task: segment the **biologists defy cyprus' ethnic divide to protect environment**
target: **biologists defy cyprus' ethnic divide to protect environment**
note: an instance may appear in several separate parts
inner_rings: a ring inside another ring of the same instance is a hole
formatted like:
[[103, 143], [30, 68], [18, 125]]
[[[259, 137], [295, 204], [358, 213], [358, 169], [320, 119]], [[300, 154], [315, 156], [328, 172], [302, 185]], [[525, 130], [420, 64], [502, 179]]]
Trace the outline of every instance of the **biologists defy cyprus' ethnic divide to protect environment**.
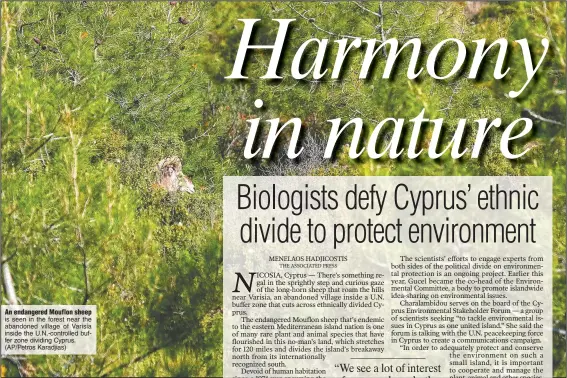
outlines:
[[[436, 80], [453, 80], [460, 75], [472, 80], [477, 79], [490, 51], [497, 52], [497, 59], [492, 67], [484, 67], [495, 81], [520, 75], [524, 78], [521, 87], [511, 89], [505, 94], [512, 99], [520, 97], [534, 78], [545, 59], [549, 48], [549, 39], [541, 38], [541, 48], [536, 49], [524, 38], [513, 41], [514, 48], [505, 38], [496, 39], [491, 43], [484, 39], [473, 40], [474, 47], [469, 51], [463, 41], [453, 38], [442, 40], [434, 46], [422, 46], [420, 38], [411, 38], [400, 46], [400, 42], [394, 38], [383, 41], [353, 37], [332, 40], [313, 38], [304, 41], [294, 53], [289, 70], [280, 70], [280, 59], [288, 47], [286, 42], [292, 32], [290, 27], [296, 19], [273, 19], [265, 22], [278, 27], [274, 43], [263, 45], [254, 44], [252, 35], [261, 19], [239, 19], [243, 24], [242, 36], [231, 73], [226, 79], [246, 80], [245, 61], [256, 52], [270, 51], [271, 55], [264, 75], [260, 79], [281, 80], [284, 74], [298, 80], [339, 80], [348, 58], [357, 54], [363, 56], [358, 75], [361, 80], [372, 79], [372, 67], [378, 59], [386, 59], [381, 78], [390, 80], [403, 53], [410, 56], [406, 77], [411, 80], [428, 76]], [[467, 154], [472, 158], [478, 158], [488, 134], [503, 125], [500, 117], [489, 121], [486, 117], [474, 120], [476, 135], [472, 147], [464, 146], [464, 137], [467, 119], [460, 119], [451, 139], [445, 146], [441, 146], [443, 119], [428, 119], [424, 109], [410, 121], [413, 125], [408, 146], [403, 145], [402, 131], [407, 121], [403, 118], [385, 118], [379, 122], [369, 136], [366, 146], [361, 145], [364, 123], [359, 117], [344, 122], [339, 118], [327, 120], [332, 125], [324, 155], [327, 159], [333, 156], [339, 137], [350, 127], [354, 129], [349, 149], [349, 157], [355, 159], [365, 153], [370, 159], [379, 159], [384, 156], [394, 159], [405, 153], [409, 159], [415, 159], [423, 153], [423, 149], [418, 148], [422, 124], [433, 123], [433, 131], [427, 153], [430, 159], [437, 159], [449, 152], [452, 159], [458, 159]], [[287, 153], [290, 159], [298, 157], [304, 149], [298, 147], [298, 140], [302, 131], [301, 118], [291, 118], [280, 127], [280, 118], [268, 119], [269, 131], [263, 146], [256, 147], [256, 139], [259, 133], [261, 118], [248, 119], [250, 130], [244, 150], [244, 158], [249, 159], [259, 156], [266, 159], [270, 158], [278, 136], [289, 125], [293, 129]], [[495, 134], [500, 140], [500, 151], [507, 159], [516, 159], [527, 153], [531, 147], [523, 146], [521, 151], [513, 151], [512, 142], [530, 135], [533, 125], [531, 118], [520, 118], [509, 123], [501, 134]], [[439, 63], [447, 51], [456, 51], [456, 56], [448, 72], [439, 72]], [[507, 59], [509, 55], [514, 59], [521, 57], [524, 69], [520, 72], [512, 70]], [[380, 132], [391, 124], [394, 130], [391, 138], [385, 138], [386, 132]], [[264, 104], [260, 98], [253, 104], [260, 110]], [[307, 51], [316, 51], [314, 58], [307, 57]], [[328, 56], [336, 50], [335, 57]], [[330, 67], [326, 66], [325, 61], [330, 61]]]
[[[238, 209], [251, 211], [276, 210], [290, 211], [294, 216], [300, 216], [304, 211], [315, 210], [332, 210], [343, 209], [355, 211], [368, 210], [375, 213], [364, 222], [356, 223], [333, 223], [331, 235], [334, 249], [345, 243], [402, 243], [404, 239], [412, 243], [434, 242], [455, 243], [536, 243], [535, 236], [536, 223], [533, 218], [525, 222], [494, 223], [490, 222], [453, 222], [448, 215], [441, 223], [409, 223], [404, 226], [399, 218], [395, 221], [382, 223], [379, 218], [386, 206], [405, 212], [409, 215], [427, 217], [430, 211], [442, 210], [465, 211], [470, 201], [474, 201], [476, 207], [482, 210], [536, 210], [539, 206], [539, 193], [523, 184], [519, 188], [503, 189], [497, 183], [481, 190], [472, 198], [468, 198], [468, 194], [471, 190], [471, 184], [467, 184], [464, 189], [444, 190], [430, 190], [410, 187], [403, 183], [396, 185], [391, 196], [387, 190], [380, 190], [375, 183], [368, 188], [360, 187], [356, 184], [340, 198], [338, 192], [325, 186], [311, 187], [305, 183], [305, 189], [297, 190], [287, 190], [274, 184], [267, 188], [259, 189], [256, 184], [239, 184], [237, 197]], [[242, 243], [299, 243], [303, 237], [300, 225], [292, 221], [287, 217], [283, 220], [272, 217], [271, 221], [261, 220], [253, 214], [241, 224], [240, 237]], [[309, 220], [307, 226], [309, 242], [322, 243], [326, 237], [317, 238], [317, 226]]]

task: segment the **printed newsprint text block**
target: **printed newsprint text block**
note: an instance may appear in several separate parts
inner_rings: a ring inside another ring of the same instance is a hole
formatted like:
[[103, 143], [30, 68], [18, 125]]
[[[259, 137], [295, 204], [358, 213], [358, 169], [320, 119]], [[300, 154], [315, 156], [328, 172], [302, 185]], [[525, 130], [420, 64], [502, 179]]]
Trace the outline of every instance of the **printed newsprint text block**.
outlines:
[[96, 354], [96, 317], [97, 313], [95, 305], [3, 305], [1, 309], [2, 333], [1, 354], [6, 355], [20, 355], [37, 354], [41, 355], [54, 354], [66, 355], [79, 354]]
[[231, 377], [474, 377], [552, 377], [552, 257], [552, 183], [550, 177], [227, 177], [224, 181], [224, 375]]

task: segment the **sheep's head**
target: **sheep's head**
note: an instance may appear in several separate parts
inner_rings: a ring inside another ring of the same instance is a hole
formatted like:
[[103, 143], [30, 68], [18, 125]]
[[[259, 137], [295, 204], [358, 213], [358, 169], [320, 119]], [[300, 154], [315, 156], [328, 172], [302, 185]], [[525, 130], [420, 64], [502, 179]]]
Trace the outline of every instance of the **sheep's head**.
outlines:
[[177, 191], [189, 193], [195, 193], [195, 188], [191, 179], [183, 174], [181, 160], [176, 156], [172, 156], [164, 159], [159, 162], [156, 167], [157, 179], [157, 184], [169, 192], [177, 192]]

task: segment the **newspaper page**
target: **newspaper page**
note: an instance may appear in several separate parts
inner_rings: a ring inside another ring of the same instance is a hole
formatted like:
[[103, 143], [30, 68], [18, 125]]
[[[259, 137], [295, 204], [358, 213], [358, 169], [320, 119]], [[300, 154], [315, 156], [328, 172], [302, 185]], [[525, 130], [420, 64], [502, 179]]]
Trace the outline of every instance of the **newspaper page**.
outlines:
[[131, 0], [3, 0], [0, 6], [0, 213], [0, 378], [6, 377], [479, 378], [563, 378], [567, 376], [567, 174], [567, 64], [566, 1], [531, 0], [483, 1]]

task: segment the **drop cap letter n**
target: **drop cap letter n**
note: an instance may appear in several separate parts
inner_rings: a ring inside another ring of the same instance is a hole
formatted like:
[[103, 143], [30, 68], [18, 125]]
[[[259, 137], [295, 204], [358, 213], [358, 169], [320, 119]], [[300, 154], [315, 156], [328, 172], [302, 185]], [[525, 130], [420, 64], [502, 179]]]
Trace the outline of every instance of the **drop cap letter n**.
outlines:
[[250, 293], [252, 289], [253, 280], [256, 273], [249, 273], [250, 277], [250, 281], [246, 283], [246, 281], [240, 272], [236, 272], [237, 280], [235, 288], [232, 293], [239, 293], [239, 283], [242, 282], [242, 283]]

